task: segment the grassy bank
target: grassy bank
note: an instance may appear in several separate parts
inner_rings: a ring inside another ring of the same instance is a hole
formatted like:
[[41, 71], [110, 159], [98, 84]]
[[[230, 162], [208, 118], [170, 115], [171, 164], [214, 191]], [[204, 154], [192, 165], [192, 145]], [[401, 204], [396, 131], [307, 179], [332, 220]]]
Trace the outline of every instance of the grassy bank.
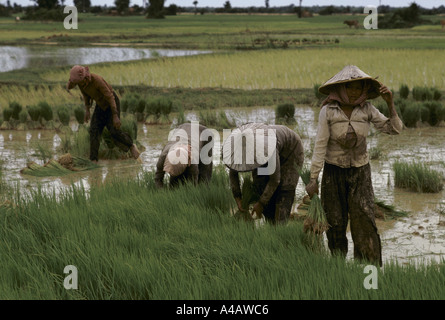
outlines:
[[[126, 94], [137, 94], [148, 99], [154, 99], [163, 98], [172, 101], [174, 112], [181, 109], [188, 110], [211, 109], [232, 107], [267, 106], [279, 103], [312, 103], [315, 98], [312, 89], [280, 89], [258, 90], [250, 90], [223, 88], [168, 88], [144, 86], [125, 86], [113, 85], [113, 87], [121, 98], [121, 103]], [[0, 114], [3, 109], [8, 107], [10, 102], [14, 101], [20, 103], [23, 107], [35, 105], [44, 100], [54, 108], [64, 105], [72, 109], [79, 106], [83, 106], [83, 100], [79, 89], [72, 89], [69, 94], [65, 89], [63, 85], [56, 84], [52, 85], [6, 85], [0, 86]]]
[[[34, 190], [30, 199], [16, 189], [9, 203], [0, 206], [0, 253], [2, 260], [0, 267], [0, 298], [5, 299], [413, 299], [441, 299], [444, 295], [444, 265], [420, 266], [417, 270], [412, 266], [401, 267], [388, 263], [378, 273], [378, 290], [366, 290], [363, 285], [365, 280], [364, 265], [342, 261], [314, 248], [310, 239], [303, 232], [301, 223], [294, 221], [285, 226], [266, 225], [256, 229], [252, 224], [234, 219], [229, 213], [234, 204], [228, 185], [228, 177], [225, 171], [216, 170], [210, 186], [187, 186], [174, 190], [155, 191], [152, 174], [148, 173], [136, 180], [117, 180], [109, 184], [92, 187], [88, 194], [80, 187], [74, 187], [58, 196]], [[78, 290], [66, 290], [63, 285], [66, 275], [62, 272], [68, 264], [78, 268]]]

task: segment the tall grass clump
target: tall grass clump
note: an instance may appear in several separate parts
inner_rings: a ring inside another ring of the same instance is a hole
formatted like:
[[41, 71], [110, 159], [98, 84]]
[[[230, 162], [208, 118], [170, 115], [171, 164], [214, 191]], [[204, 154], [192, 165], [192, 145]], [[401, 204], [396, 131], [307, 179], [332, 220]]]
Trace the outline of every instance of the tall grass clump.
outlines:
[[[428, 110], [428, 123], [433, 126], [435, 126], [441, 122], [441, 121], [445, 121], [445, 106], [441, 103], [437, 101], [426, 101], [428, 102], [423, 102], [423, 108], [427, 110]], [[422, 121], [424, 121], [423, 117], [422, 116]]]
[[[259, 228], [233, 218], [229, 211], [235, 206], [228, 184], [227, 172], [216, 169], [210, 183], [194, 186], [187, 184], [174, 189], [156, 190], [152, 171], [133, 179], [117, 179], [101, 185], [93, 184], [87, 189], [80, 185], [73, 185], [66, 189], [47, 192], [41, 187], [29, 190], [30, 197], [23, 196], [23, 190], [16, 190], [11, 200], [16, 206], [0, 206], [0, 255], [2, 259], [0, 266], [0, 299], [147, 300], [262, 300], [333, 299], [442, 299], [445, 293], [443, 285], [444, 264], [415, 267], [385, 263], [384, 271], [378, 270], [379, 290], [366, 290], [363, 286], [364, 276], [363, 265], [307, 250], [301, 223], [291, 221], [287, 226], [264, 225]], [[77, 290], [65, 290], [64, 285], [66, 265], [75, 265], [79, 273]]]
[[88, 129], [84, 126], [79, 126], [77, 131], [73, 133], [73, 134], [70, 153], [75, 156], [83, 157], [87, 157], [89, 156], [90, 148], [90, 135]]
[[42, 117], [45, 121], [49, 121], [53, 120], [53, 110], [49, 104], [45, 101], [42, 101], [38, 103], [38, 107], [40, 108], [40, 112]]
[[275, 113], [276, 121], [279, 123], [286, 123], [286, 124], [295, 122], [294, 113], [295, 115], [295, 105], [291, 103], [285, 103], [283, 104], [279, 104], [275, 109]]
[[[408, 127], [415, 127], [419, 124], [417, 123], [422, 120], [422, 104], [419, 102], [412, 102], [412, 101], [406, 105], [404, 109], [403, 116], [403, 120], [404, 124]], [[425, 114], [424, 112], [424, 116], [425, 118]]]
[[235, 121], [227, 116], [227, 114], [224, 110], [220, 110], [218, 113], [213, 110], [200, 110], [198, 115], [199, 121], [202, 125], [218, 130], [228, 129], [236, 127]]
[[399, 94], [401, 99], [407, 99], [409, 95], [410, 91], [409, 86], [405, 84], [401, 84], [399, 88]]
[[67, 126], [69, 125], [70, 117], [70, 113], [67, 107], [65, 106], [60, 106], [57, 110], [57, 112], [58, 118], [62, 125]]
[[84, 107], [80, 106], [79, 106], [74, 109], [74, 115], [77, 122], [81, 125], [83, 125], [85, 121], [85, 111]]
[[441, 96], [441, 92], [436, 88], [432, 87], [425, 87], [415, 86], [412, 91], [412, 95], [414, 100], [419, 101], [440, 100]]
[[41, 111], [39, 107], [35, 105], [30, 105], [32, 106], [27, 106], [27, 110], [29, 115], [31, 119], [31, 120], [36, 122], [40, 120], [41, 115]]
[[13, 111], [9, 108], [5, 108], [2, 113], [3, 115], [3, 119], [4, 121], [8, 121], [9, 122], [12, 117]]
[[9, 103], [9, 108], [12, 112], [11, 118], [15, 120], [19, 120], [19, 115], [22, 110], [23, 109], [21, 104], [15, 101], [13, 101]]
[[319, 87], [322, 85], [318, 83], [316, 84], [314, 84], [313, 87], [314, 94], [317, 99], [320, 100], [325, 97], [325, 95], [319, 92]]
[[149, 99], [146, 103], [145, 111], [148, 118], [148, 123], [170, 123], [169, 116], [173, 109], [173, 102], [169, 99], [164, 97], [155, 98]]
[[443, 176], [439, 171], [432, 169], [423, 163], [415, 162], [410, 163], [402, 161], [397, 161], [393, 164], [393, 168], [395, 176], [395, 186], [401, 188], [405, 188], [415, 192], [424, 193], [435, 193], [440, 192], [443, 188]]

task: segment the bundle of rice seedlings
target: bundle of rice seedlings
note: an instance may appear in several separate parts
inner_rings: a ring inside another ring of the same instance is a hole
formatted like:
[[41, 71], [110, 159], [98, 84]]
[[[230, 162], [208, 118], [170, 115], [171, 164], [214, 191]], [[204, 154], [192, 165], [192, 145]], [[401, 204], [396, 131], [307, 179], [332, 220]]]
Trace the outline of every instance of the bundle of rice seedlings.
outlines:
[[255, 192], [254, 188], [253, 183], [250, 176], [244, 175], [243, 177], [243, 181], [241, 189], [242, 196], [242, 200], [241, 202], [243, 211], [238, 210], [234, 215], [236, 218], [241, 219], [246, 221], [250, 221], [254, 220], [250, 213], [250, 205], [255, 202], [256, 197], [255, 196]]
[[[330, 228], [326, 218], [326, 215], [322, 206], [322, 204], [318, 194], [314, 194], [310, 201], [308, 209], [306, 218], [304, 221], [303, 229], [306, 234], [310, 232], [316, 235], [321, 235]], [[310, 181], [310, 171], [307, 167], [300, 170], [300, 176], [304, 184], [307, 185]]]
[[306, 219], [304, 221], [303, 229], [305, 233], [311, 232], [317, 235], [321, 235], [322, 234], [329, 229], [329, 225], [326, 218], [326, 215], [322, 206], [321, 201], [317, 194], [315, 194], [311, 199]]
[[61, 176], [66, 175], [73, 172], [89, 170], [99, 167], [98, 165], [91, 161], [80, 157], [72, 156], [68, 153], [60, 156], [58, 160], [52, 159], [46, 163], [42, 166], [37, 164], [34, 162], [28, 163], [26, 168], [22, 169], [20, 173], [38, 177]]

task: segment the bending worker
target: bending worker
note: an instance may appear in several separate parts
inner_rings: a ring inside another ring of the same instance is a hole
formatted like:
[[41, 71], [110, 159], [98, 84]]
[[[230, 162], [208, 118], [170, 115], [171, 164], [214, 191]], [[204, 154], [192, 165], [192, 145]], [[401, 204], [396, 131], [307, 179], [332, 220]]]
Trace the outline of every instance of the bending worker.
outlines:
[[235, 129], [223, 143], [223, 161], [229, 169], [230, 186], [239, 210], [243, 212], [242, 203], [242, 195], [240, 185], [239, 172], [252, 171], [253, 186], [260, 195], [258, 201], [253, 205], [252, 215], [256, 214], [260, 218], [263, 214], [267, 221], [274, 223], [284, 223], [288, 221], [294, 200], [296, 188], [299, 178], [299, 171], [303, 165], [304, 155], [302, 142], [298, 134], [284, 125], [268, 125], [260, 123], [249, 123]]
[[164, 179], [165, 173], [169, 173], [169, 184], [171, 188], [187, 181], [191, 182], [195, 185], [202, 182], [209, 182], [211, 178], [213, 165], [212, 152], [214, 141], [213, 132], [196, 122], [183, 124], [170, 132], [169, 142], [165, 145], [157, 162], [155, 176], [155, 183], [158, 188], [164, 187]]
[[67, 87], [68, 91], [78, 85], [84, 99], [85, 109], [85, 124], [90, 120], [90, 110], [93, 100], [97, 103], [91, 120], [90, 130], [90, 160], [97, 162], [101, 136], [105, 125], [110, 133], [113, 141], [119, 148], [125, 152], [131, 151], [133, 158], [138, 159], [140, 154], [130, 135], [120, 129], [121, 124], [120, 117], [120, 102], [118, 97], [112, 88], [101, 76], [89, 72], [89, 68], [77, 65], [70, 70], [70, 78]]

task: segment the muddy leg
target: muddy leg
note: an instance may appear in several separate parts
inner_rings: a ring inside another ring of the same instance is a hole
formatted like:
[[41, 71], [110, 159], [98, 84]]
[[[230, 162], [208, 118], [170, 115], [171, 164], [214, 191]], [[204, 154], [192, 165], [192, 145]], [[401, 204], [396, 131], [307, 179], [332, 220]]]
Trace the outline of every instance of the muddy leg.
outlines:
[[348, 206], [347, 195], [348, 185], [346, 181], [347, 170], [330, 164], [325, 164], [321, 187], [321, 199], [323, 206], [330, 228], [326, 233], [328, 241], [328, 247], [333, 255], [339, 255], [346, 257], [348, 249], [348, 240], [346, 234], [348, 222]]
[[358, 260], [370, 262], [376, 265], [382, 266], [382, 252], [381, 243], [375, 222], [375, 209], [374, 194], [372, 184], [370, 166], [368, 164], [359, 168], [354, 168], [355, 173], [351, 175], [351, 186], [349, 199], [350, 213], [351, 233], [354, 244], [354, 258]]

